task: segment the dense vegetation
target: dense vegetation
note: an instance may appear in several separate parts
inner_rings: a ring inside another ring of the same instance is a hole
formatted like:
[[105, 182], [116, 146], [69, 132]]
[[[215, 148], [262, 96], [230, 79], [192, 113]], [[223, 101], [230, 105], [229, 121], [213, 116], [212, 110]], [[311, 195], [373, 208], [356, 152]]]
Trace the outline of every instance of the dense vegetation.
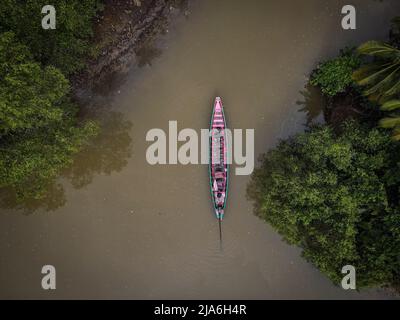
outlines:
[[[101, 2], [98, 0], [87, 0], [83, 1], [75, 0], [54, 0], [50, 3], [47, 1], [39, 0], [18, 1], [20, 0], [2, 0], [0, 8], [0, 33], [10, 31], [14, 32], [18, 40], [22, 43], [28, 46], [35, 60], [45, 65], [53, 65], [62, 71], [64, 75], [68, 75], [80, 69], [84, 66], [84, 59], [90, 49], [89, 41], [92, 34], [92, 20], [97, 10], [101, 9]], [[41, 12], [42, 7], [48, 4], [53, 5], [56, 9], [57, 16], [56, 23], [56, 30], [44, 30], [41, 25], [41, 21], [44, 16]]]
[[[347, 113], [345, 109], [354, 109], [354, 100], [360, 113], [356, 116], [329, 118], [327, 124], [309, 127], [307, 131], [280, 142], [277, 147], [263, 156], [260, 167], [255, 170], [248, 188], [248, 195], [255, 203], [255, 213], [270, 224], [290, 243], [301, 247], [305, 257], [337, 284], [342, 280], [341, 268], [349, 263], [357, 268], [357, 288], [365, 287], [388, 286], [399, 288], [400, 282], [400, 146], [391, 136], [384, 119], [380, 121], [381, 109], [391, 111], [399, 109], [400, 88], [398, 70], [399, 56], [396, 44], [398, 22], [395, 22], [391, 35], [391, 43], [368, 42], [360, 46], [356, 52], [341, 53], [338, 57], [320, 64], [311, 77], [310, 83], [320, 89], [330, 102], [324, 111], [332, 113], [332, 109]], [[334, 122], [341, 118], [340, 124]], [[372, 55], [373, 59], [364, 58]]]
[[385, 43], [376, 41], [370, 41], [360, 46], [358, 50], [361, 55], [364, 55], [372, 58], [372, 61], [368, 60], [353, 74], [353, 78], [358, 84], [364, 88], [364, 95], [381, 106], [381, 110], [385, 112], [390, 112], [384, 118], [380, 120], [380, 125], [385, 128], [393, 128], [393, 138], [400, 141], [400, 116], [399, 112], [400, 108], [400, 18], [393, 19], [393, 26], [390, 35], [390, 39], [389, 43]]
[[311, 77], [310, 84], [314, 86], [319, 86], [324, 94], [331, 97], [343, 92], [353, 83], [352, 75], [354, 70], [359, 67], [361, 62], [358, 56], [354, 54], [351, 49], [342, 50], [339, 56], [320, 64]]
[[341, 133], [335, 133], [329, 126], [315, 127], [307, 132], [280, 143], [277, 148], [266, 154], [262, 162], [262, 167], [255, 171], [249, 194], [257, 203], [257, 214], [275, 227], [289, 243], [301, 246], [305, 257], [337, 283], [342, 279], [341, 267], [348, 264], [357, 266], [357, 286], [371, 286], [394, 283], [400, 279], [400, 263], [399, 259], [400, 237], [400, 218], [397, 195], [400, 178], [397, 165], [400, 149], [392, 143], [388, 134], [377, 128], [371, 129], [365, 128], [353, 122], [344, 123]]
[[69, 80], [65, 77], [83, 66], [84, 57], [88, 50], [88, 41], [91, 34], [91, 20], [97, 9], [98, 1], [59, 0], [51, 2], [57, 9], [57, 30], [43, 30], [41, 26], [41, 9], [46, 1], [30, 1], [4, 0], [0, 7], [0, 187], [11, 189], [19, 200], [43, 198], [47, 186], [58, 174], [60, 170], [72, 162], [72, 155], [79, 151], [83, 146], [99, 130], [94, 122], [79, 123], [77, 119], [77, 107], [71, 102]]

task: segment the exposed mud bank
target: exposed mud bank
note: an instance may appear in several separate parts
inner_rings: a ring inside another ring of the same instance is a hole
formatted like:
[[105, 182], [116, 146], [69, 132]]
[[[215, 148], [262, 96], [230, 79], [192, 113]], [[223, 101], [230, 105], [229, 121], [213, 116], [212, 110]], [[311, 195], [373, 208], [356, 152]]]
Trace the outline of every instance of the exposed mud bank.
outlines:
[[138, 62], [138, 53], [150, 42], [154, 40], [156, 36], [166, 32], [169, 20], [179, 14], [187, 14], [187, 0], [105, 0], [104, 5], [104, 9], [95, 19], [93, 46], [91, 54], [88, 60], [86, 69], [73, 77], [72, 82], [73, 91], [75, 97], [80, 98], [97, 86], [101, 86], [117, 73], [124, 73], [133, 65]]

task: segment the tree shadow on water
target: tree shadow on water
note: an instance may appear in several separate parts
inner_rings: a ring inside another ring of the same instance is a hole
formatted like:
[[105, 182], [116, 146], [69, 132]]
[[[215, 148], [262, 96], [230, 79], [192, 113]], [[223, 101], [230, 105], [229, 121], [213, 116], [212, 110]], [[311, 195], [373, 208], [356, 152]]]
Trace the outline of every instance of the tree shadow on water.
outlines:
[[100, 127], [100, 132], [94, 139], [77, 154], [73, 158], [72, 164], [61, 172], [59, 177], [50, 181], [43, 197], [39, 199], [27, 199], [23, 201], [17, 201], [15, 191], [7, 188], [0, 190], [0, 208], [8, 210], [18, 211], [24, 214], [31, 214], [38, 210], [45, 211], [53, 211], [65, 205], [67, 201], [64, 185], [69, 182], [72, 187], [76, 189], [82, 188], [90, 184], [95, 176], [101, 174], [109, 175], [114, 172], [119, 172], [125, 167], [132, 152], [132, 140], [129, 133], [133, 123], [123, 118], [121, 113], [108, 111], [99, 121]]
[[92, 143], [79, 153], [76, 156], [72, 165], [64, 171], [63, 176], [67, 178], [75, 188], [79, 189], [91, 183], [95, 175], [100, 174], [105, 174], [109, 175], [113, 172], [120, 172], [127, 163], [132, 152], [131, 143], [132, 140], [129, 134], [132, 124], [130, 121], [124, 119], [122, 114], [115, 112], [107, 113], [107, 115], [101, 124], [101, 132], [92, 142]]
[[297, 101], [296, 104], [302, 107], [297, 111], [306, 113], [306, 125], [309, 126], [315, 123], [320, 123], [324, 121], [323, 116], [323, 111], [325, 107], [327, 102], [320, 89], [309, 84], [307, 84], [304, 89], [300, 93], [304, 99], [301, 101]]
[[63, 185], [60, 183], [55, 181], [51, 181], [48, 185], [45, 196], [40, 199], [26, 199], [22, 201], [18, 201], [16, 195], [15, 191], [9, 188], [5, 188], [0, 191], [0, 207], [3, 209], [18, 211], [23, 214], [28, 215], [40, 209], [46, 211], [52, 211], [66, 204], [66, 199]]

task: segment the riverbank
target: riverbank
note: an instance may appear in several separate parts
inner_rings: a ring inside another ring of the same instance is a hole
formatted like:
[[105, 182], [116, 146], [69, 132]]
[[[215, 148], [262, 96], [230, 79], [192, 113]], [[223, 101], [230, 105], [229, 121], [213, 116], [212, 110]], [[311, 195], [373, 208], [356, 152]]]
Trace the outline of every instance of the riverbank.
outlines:
[[73, 76], [71, 80], [73, 91], [73, 95], [78, 97], [84, 93], [106, 82], [117, 73], [126, 73], [131, 66], [135, 65], [138, 61], [138, 56], [143, 48], [150, 43], [159, 35], [168, 32], [168, 24], [171, 19], [182, 12], [187, 13], [187, 0], [105, 0], [103, 10], [94, 18], [94, 33], [91, 52], [87, 60], [87, 66], [84, 70]]
[[[400, 206], [398, 194], [400, 179], [396, 167], [400, 152], [398, 141], [398, 113], [387, 114], [383, 111], [392, 111], [397, 108], [400, 91], [391, 88], [399, 88], [399, 77], [394, 76], [393, 66], [388, 73], [388, 65], [394, 64], [400, 52], [391, 39], [386, 42], [371, 40], [364, 42], [355, 50], [341, 49], [339, 55], [319, 63], [316, 69], [311, 73], [308, 85], [315, 86], [327, 102], [322, 109], [326, 124], [309, 126], [306, 131], [282, 140], [262, 156], [261, 165], [255, 170], [247, 189], [249, 198], [254, 201], [254, 213], [267, 222], [290, 244], [300, 247], [304, 258], [315, 266], [335, 284], [343, 286], [343, 266], [351, 265], [357, 272], [357, 288], [387, 288], [398, 293], [400, 279], [398, 258], [400, 245], [400, 238], [396, 228], [400, 220], [399, 210]], [[400, 25], [400, 21], [394, 18], [390, 34], [396, 35]], [[388, 128], [394, 128], [392, 138]], [[392, 54], [380, 55], [385, 50]], [[385, 121], [392, 125], [384, 125]]]

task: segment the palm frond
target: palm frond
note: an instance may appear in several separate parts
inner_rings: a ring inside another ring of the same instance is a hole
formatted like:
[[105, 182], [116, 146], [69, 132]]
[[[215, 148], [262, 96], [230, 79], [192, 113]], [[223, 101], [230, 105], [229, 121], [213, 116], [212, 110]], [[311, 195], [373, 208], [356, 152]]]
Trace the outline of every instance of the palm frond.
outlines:
[[383, 96], [389, 96], [389, 95], [386, 91], [392, 88], [393, 81], [397, 81], [396, 82], [400, 81], [398, 73], [399, 73], [400, 67], [400, 66], [397, 66], [397, 68], [389, 74], [383, 79], [377, 82], [377, 84], [366, 90], [365, 90], [364, 94], [368, 96], [376, 93], [381, 92]]
[[368, 41], [358, 47], [358, 52], [363, 55], [367, 55], [372, 56], [383, 58], [390, 58], [394, 59], [400, 57], [400, 50], [399, 50], [392, 46], [386, 43], [378, 41]]
[[397, 95], [400, 91], [400, 75], [398, 78], [397, 84], [396, 82], [391, 88], [389, 88], [385, 94], [385, 96], [389, 97], [392, 96]]
[[374, 64], [371, 64], [365, 65], [361, 67], [353, 73], [352, 77], [359, 85], [363, 86], [374, 83], [381, 76], [386, 72], [388, 72], [392, 69], [396, 67], [397, 66], [391, 63], [380, 64], [382, 63], [378, 63]]
[[381, 110], [386, 111], [392, 111], [398, 109], [400, 109], [400, 100], [391, 100], [389, 101], [388, 101], [381, 106]]
[[393, 117], [388, 117], [384, 118], [379, 121], [379, 125], [384, 128], [394, 128], [400, 125], [400, 116], [395, 116]]
[[400, 128], [395, 128], [393, 131], [392, 138], [397, 141], [399, 141], [400, 139]]

